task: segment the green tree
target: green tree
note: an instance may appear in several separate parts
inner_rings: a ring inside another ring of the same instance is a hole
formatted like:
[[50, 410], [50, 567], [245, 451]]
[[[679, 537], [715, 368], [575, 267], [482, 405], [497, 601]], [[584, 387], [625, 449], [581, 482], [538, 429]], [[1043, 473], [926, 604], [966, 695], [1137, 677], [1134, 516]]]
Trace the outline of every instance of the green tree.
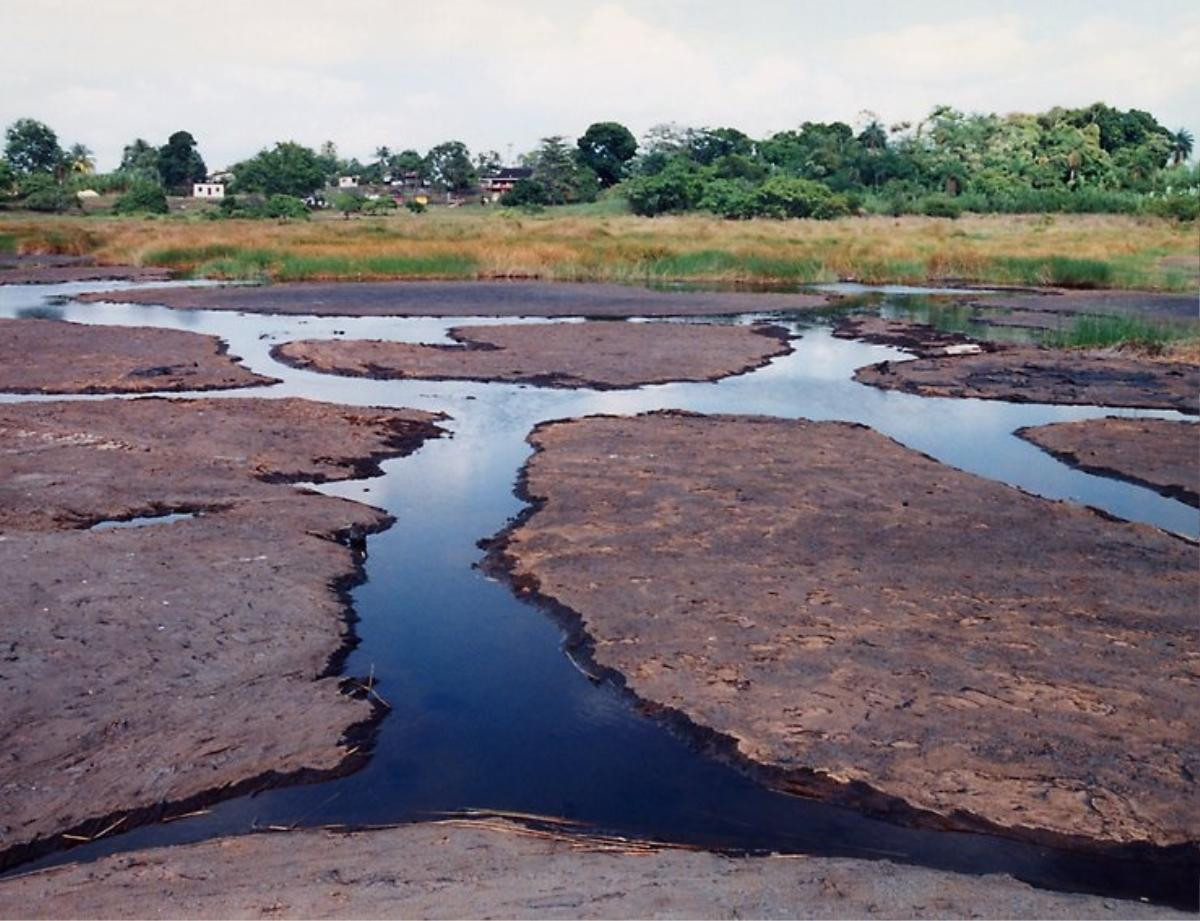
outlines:
[[61, 167], [63, 156], [56, 133], [45, 124], [30, 118], [20, 118], [6, 129], [5, 158], [17, 173], [53, 173]]
[[1184, 162], [1192, 153], [1194, 146], [1194, 137], [1186, 128], [1181, 127], [1172, 134], [1172, 159], [1173, 165], [1177, 166]]
[[19, 181], [18, 192], [22, 197], [21, 207], [36, 211], [58, 213], [77, 207], [79, 203], [76, 195], [68, 190], [49, 173], [41, 172], [26, 173]]
[[616, 122], [601, 122], [591, 124], [577, 142], [579, 160], [594, 171], [602, 187], [608, 187], [623, 179], [627, 164], [636, 154], [638, 145], [632, 133], [624, 126]]
[[475, 186], [477, 177], [468, 149], [462, 141], [447, 141], [432, 148], [425, 157], [426, 169], [431, 180], [444, 189], [451, 191], [465, 191]]
[[502, 168], [502, 161], [498, 152], [494, 150], [489, 150], [478, 153], [475, 158], [475, 164], [477, 175], [482, 176], [494, 174]]
[[18, 176], [6, 159], [0, 159], [0, 197], [5, 197], [11, 195], [15, 188]]
[[120, 214], [153, 213], [167, 213], [168, 205], [164, 190], [158, 183], [145, 180], [137, 180], [132, 183], [129, 188], [117, 201], [114, 206], [114, 212]]
[[732, 155], [751, 156], [754, 151], [754, 145], [751, 139], [742, 132], [733, 128], [724, 127], [714, 129], [706, 128], [690, 130], [687, 134], [687, 151], [692, 160], [702, 165], [710, 165], [718, 158]]
[[426, 181], [429, 177], [427, 160], [417, 151], [410, 148], [392, 156], [389, 166], [394, 176], [404, 177], [415, 173], [418, 181]]
[[196, 142], [192, 135], [185, 131], [178, 131], [170, 135], [166, 144], [158, 150], [157, 168], [164, 186], [168, 189], [185, 192], [192, 183], [204, 180], [207, 174], [206, 166], [198, 151]]
[[589, 167], [580, 163], [561, 135], [542, 139], [541, 145], [528, 159], [533, 171], [532, 178], [543, 191], [545, 204], [555, 205], [579, 202], [594, 201], [598, 190], [597, 176]]
[[243, 193], [279, 194], [303, 198], [324, 185], [326, 175], [320, 158], [312, 150], [296, 142], [279, 142], [270, 150], [264, 149], [254, 157], [233, 167], [235, 192]]
[[687, 211], [697, 207], [702, 197], [705, 186], [703, 176], [695, 163], [682, 156], [676, 156], [669, 159], [660, 171], [651, 175], [638, 176], [630, 180], [625, 187], [630, 206], [635, 214], [650, 216], [664, 213]]
[[91, 175], [95, 169], [94, 154], [87, 146], [81, 143], [77, 143], [72, 145], [65, 155], [65, 159], [70, 172], [83, 175]]
[[157, 182], [161, 180], [158, 170], [158, 149], [142, 138], [138, 138], [123, 148], [122, 157], [118, 172], [126, 173]]

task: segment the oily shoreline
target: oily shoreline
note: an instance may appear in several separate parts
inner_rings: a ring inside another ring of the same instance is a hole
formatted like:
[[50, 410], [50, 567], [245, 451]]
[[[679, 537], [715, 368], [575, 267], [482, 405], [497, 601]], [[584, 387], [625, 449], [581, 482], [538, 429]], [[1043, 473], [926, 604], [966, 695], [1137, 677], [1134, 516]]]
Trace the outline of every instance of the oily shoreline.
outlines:
[[[521, 516], [495, 538], [481, 543], [487, 552], [484, 564], [493, 574], [508, 581], [519, 595], [542, 606], [565, 628], [569, 653], [596, 680], [610, 680], [631, 696], [643, 710], [662, 719], [695, 744], [729, 760], [774, 788], [809, 796], [814, 796], [905, 823], [935, 828], [975, 831], [1029, 840], [1056, 848], [1107, 854], [1135, 860], [1176, 865], [1181, 868], [1196, 865], [1195, 842], [1139, 841], [1136, 836], [1109, 840], [1104, 836], [1035, 824], [1003, 823], [971, 809], [942, 807], [933, 810], [882, 789], [866, 778], [844, 777], [795, 765], [787, 767], [754, 758], [742, 751], [736, 736], [701, 724], [678, 706], [646, 695], [617, 665], [597, 661], [595, 633], [582, 613], [546, 591], [534, 568], [523, 568], [513, 545], [515, 536], [545, 507], [546, 498], [532, 494], [527, 471], [544, 448], [537, 440], [538, 431], [557, 424], [572, 424], [568, 421], [542, 424], [530, 437], [535, 449], [518, 482], [516, 494], [529, 504]], [[649, 415], [684, 416], [689, 414], [666, 413]]]

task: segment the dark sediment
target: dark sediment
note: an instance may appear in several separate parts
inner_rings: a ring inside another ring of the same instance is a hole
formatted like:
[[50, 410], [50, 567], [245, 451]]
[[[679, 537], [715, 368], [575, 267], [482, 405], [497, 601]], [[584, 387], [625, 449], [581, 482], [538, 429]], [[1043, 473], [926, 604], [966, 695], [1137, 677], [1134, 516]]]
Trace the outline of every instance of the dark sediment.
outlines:
[[169, 280], [169, 271], [163, 268], [112, 265], [100, 266], [89, 256], [23, 254], [11, 256], [0, 255], [0, 284], [56, 284], [70, 282], [105, 280], [122, 280], [148, 282]]
[[1200, 409], [1200, 366], [1182, 362], [1169, 362], [1098, 351], [1015, 347], [988, 353], [946, 357], [921, 358], [904, 362], [884, 362], [859, 369], [854, 378], [863, 384], [925, 396], [971, 398], [1055, 404], [1098, 405], [1174, 410], [1195, 415]]
[[671, 323], [613, 323], [593, 324], [560, 323], [506, 326], [463, 327], [450, 331], [458, 346], [353, 340], [309, 340], [276, 345], [271, 355], [287, 364], [304, 369], [351, 376], [520, 382], [553, 387], [625, 388], [671, 381], [706, 381], [749, 371], [790, 350], [783, 328]]
[[1191, 321], [1200, 320], [1200, 304], [1195, 293], [1183, 294], [1155, 292], [1106, 290], [1070, 291], [1056, 291], [995, 294], [971, 299], [973, 305], [986, 308], [1000, 308], [1032, 315], [1040, 313], [1065, 315], [1117, 313], [1142, 315], [1146, 318]]
[[216, 337], [169, 329], [92, 326], [38, 319], [0, 319], [0, 392], [66, 394], [124, 393], [222, 389], [273, 384], [278, 380], [258, 375], [237, 364], [237, 357], [226, 354], [225, 345]]
[[522, 591], [573, 612], [588, 640], [587, 654], [600, 671], [620, 675], [634, 696], [732, 742], [738, 759], [757, 767], [778, 787], [858, 804], [935, 825], [988, 830], [1065, 846], [1102, 849], [1153, 846], [1193, 861], [1200, 832], [1200, 794], [1195, 781], [1200, 728], [1192, 702], [1200, 680], [1193, 610], [1198, 584], [1194, 545], [1145, 526], [1127, 524], [952, 470], [859, 426], [667, 413], [628, 419], [598, 418], [540, 426], [524, 483], [536, 511], [492, 546], [491, 557]]
[[800, 294], [685, 291], [663, 291], [613, 284], [498, 281], [450, 282], [398, 281], [386, 282], [283, 283], [265, 286], [183, 287], [83, 295], [79, 300], [158, 304], [177, 309], [233, 310], [257, 313], [338, 316], [504, 316], [591, 317], [722, 315], [747, 312], [809, 310], [828, 303], [825, 296]]
[[1037, 445], [1063, 462], [1087, 472], [1124, 480], [1146, 486], [1162, 494], [1194, 506], [1200, 506], [1200, 427], [1194, 424], [1151, 419], [1105, 418], [1022, 428], [1016, 434]]
[[958, 332], [940, 330], [928, 325], [870, 315], [851, 315], [840, 319], [834, 327], [833, 335], [838, 338], [856, 340], [903, 349], [922, 357], [934, 357], [998, 351], [1005, 346], [994, 342], [980, 340]]

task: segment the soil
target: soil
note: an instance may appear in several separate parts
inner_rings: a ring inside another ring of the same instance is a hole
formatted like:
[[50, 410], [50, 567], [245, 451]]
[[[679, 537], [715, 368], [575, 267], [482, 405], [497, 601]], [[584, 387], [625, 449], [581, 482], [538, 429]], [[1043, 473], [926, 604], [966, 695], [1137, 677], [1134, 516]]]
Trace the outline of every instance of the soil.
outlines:
[[1106, 418], [1022, 428], [1015, 433], [1042, 448], [1063, 462], [1087, 472], [1137, 483], [1193, 506], [1200, 506], [1200, 425], [1151, 419]]
[[63, 866], [0, 882], [0, 916], [45, 918], [170, 916], [191, 918], [314, 917], [499, 918], [879, 918], [976, 917], [1035, 918], [1185, 918], [1185, 913], [1139, 903], [1036, 890], [1007, 876], [969, 876], [890, 863], [802, 856], [742, 857], [577, 836], [492, 819], [443, 821], [354, 833], [320, 830], [248, 835], [112, 856], [91, 864]]
[[962, 333], [940, 330], [928, 325], [870, 315], [854, 315], [844, 317], [836, 323], [832, 334], [837, 338], [858, 340], [874, 344], [887, 345], [909, 351], [921, 357], [933, 357], [967, 354], [983, 351], [992, 352], [1005, 348], [1002, 344], [976, 339]]
[[168, 329], [91, 326], [39, 319], [0, 319], [0, 391], [19, 393], [81, 394], [223, 389], [274, 384], [278, 379], [260, 376], [237, 364], [238, 357], [227, 355], [225, 345], [218, 337]]
[[[825, 296], [805, 294], [694, 291], [666, 291], [614, 284], [501, 281], [435, 282], [395, 281], [391, 282], [307, 282], [252, 286], [153, 288], [119, 293], [121, 302], [158, 304], [177, 309], [231, 310], [256, 313], [339, 316], [481, 316], [603, 317], [720, 315], [749, 312], [808, 310], [828, 304]], [[82, 294], [82, 301], [114, 300], [113, 293]]]
[[530, 438], [537, 451], [525, 469], [524, 490], [534, 504], [530, 515], [493, 543], [488, 559], [522, 593], [544, 602], [574, 629], [580, 659], [624, 684], [638, 699], [778, 787], [937, 827], [980, 829], [1081, 849], [1151, 844], [1194, 863], [1200, 829], [1200, 713], [1200, 654], [1193, 607], [1200, 583], [1195, 544], [1152, 528], [1115, 521], [1088, 509], [1044, 500], [940, 464], [859, 425], [655, 412], [634, 418], [599, 417], [541, 425]]
[[[380, 458], [404, 454], [440, 432], [426, 412], [343, 407], [300, 400], [170, 400], [154, 399], [0, 405], [0, 570], [22, 574], [7, 581], [0, 605], [0, 676], [5, 712], [0, 741], [0, 867], [83, 838], [262, 785], [353, 767], [352, 749], [364, 743], [353, 728], [373, 718], [370, 704], [341, 694], [335, 667], [352, 643], [345, 590], [359, 577], [364, 535], [391, 523], [385, 514], [367, 506], [295, 489], [287, 481], [349, 478], [371, 474]], [[84, 530], [100, 520], [160, 515], [169, 512], [201, 513], [172, 523], [104, 530]]]
[[653, 383], [715, 380], [764, 366], [771, 358], [791, 351], [786, 330], [773, 326], [733, 326], [706, 324], [609, 322], [584, 324], [564, 323], [506, 326], [462, 327], [449, 331], [457, 346], [354, 340], [309, 340], [282, 344], [272, 349], [272, 356], [286, 364], [304, 369], [352, 376], [521, 382], [554, 387], [628, 388]]
[[1191, 414], [1200, 413], [1200, 365], [1127, 356], [1107, 351], [1059, 350], [1031, 347], [1015, 347], [987, 353], [949, 357], [931, 357], [902, 362], [884, 362], [859, 369], [854, 376], [856, 381], [884, 389], [892, 389], [924, 396], [993, 399], [1026, 403], [1095, 405], [1174, 410]]

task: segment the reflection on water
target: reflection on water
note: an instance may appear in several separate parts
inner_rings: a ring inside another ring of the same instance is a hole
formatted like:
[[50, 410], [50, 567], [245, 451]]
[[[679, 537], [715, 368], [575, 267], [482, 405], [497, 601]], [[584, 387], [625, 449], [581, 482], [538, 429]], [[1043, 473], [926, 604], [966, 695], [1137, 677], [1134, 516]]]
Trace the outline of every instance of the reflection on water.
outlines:
[[[1108, 859], [1082, 857], [988, 836], [915, 830], [869, 818], [847, 809], [776, 794], [639, 714], [619, 689], [585, 679], [562, 652], [560, 627], [477, 570], [477, 540], [495, 533], [523, 508], [511, 489], [530, 451], [525, 436], [539, 421], [598, 413], [633, 413], [662, 408], [858, 421], [956, 467], [1051, 498], [1094, 505], [1116, 515], [1191, 535], [1200, 533], [1200, 512], [1140, 487], [1073, 471], [1011, 433], [1020, 426], [1113, 414], [1180, 418], [1178, 414], [924, 398], [861, 386], [850, 379], [855, 367], [905, 355], [892, 349], [832, 338], [827, 327], [782, 320], [800, 335], [794, 352], [755, 372], [716, 383], [669, 384], [626, 391], [568, 391], [472, 382], [379, 381], [341, 378], [282, 367], [268, 356], [271, 346], [289, 339], [330, 336], [440, 342], [451, 326], [501, 322], [493, 319], [268, 317], [126, 305], [63, 304], [62, 318], [76, 322], [185, 328], [218, 335], [256, 372], [284, 379], [275, 387], [203, 396], [303, 397], [351, 404], [409, 406], [449, 412], [453, 437], [431, 441], [412, 457], [386, 462], [382, 479], [322, 485], [320, 490], [382, 507], [398, 519], [394, 528], [370, 538], [367, 581], [353, 592], [361, 642], [346, 662], [346, 674], [374, 673], [393, 708], [381, 725], [373, 757], [362, 771], [338, 780], [230, 800], [197, 819], [146, 827], [86, 847], [86, 854], [193, 839], [270, 824], [379, 824], [469, 808], [557, 814], [615, 833], [726, 847], [887, 857], [973, 872], [1002, 871], [1045, 885], [1185, 902], [1194, 897], [1188, 872]], [[16, 315], [73, 286], [0, 289], [0, 315]]]

